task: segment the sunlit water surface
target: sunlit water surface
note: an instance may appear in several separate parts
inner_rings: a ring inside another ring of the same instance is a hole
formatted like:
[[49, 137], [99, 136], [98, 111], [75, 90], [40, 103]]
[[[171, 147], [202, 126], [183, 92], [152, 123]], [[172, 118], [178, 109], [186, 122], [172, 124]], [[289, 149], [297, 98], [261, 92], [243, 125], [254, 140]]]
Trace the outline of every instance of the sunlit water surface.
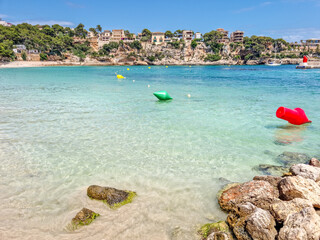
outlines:
[[[251, 169], [260, 163], [278, 164], [275, 157], [285, 151], [303, 152], [312, 155], [320, 155], [320, 70], [296, 70], [294, 66], [269, 67], [261, 66], [153, 67], [141, 67], [112, 67], [60, 67], [9, 69], [0, 69], [0, 217], [0, 239], [197, 239], [197, 229], [201, 224], [225, 219], [225, 214], [219, 209], [216, 199], [217, 192], [227, 180], [234, 182], [250, 180], [254, 175], [261, 174]], [[86, 197], [86, 188], [93, 184], [136, 191], [138, 195], [134, 202], [113, 211], [102, 203]], [[306, 127], [291, 127], [275, 117], [275, 112], [279, 106], [303, 108], [313, 123]], [[102, 214], [95, 222], [74, 232], [68, 232], [65, 227], [83, 206]], [[172, 101], [158, 102], [152, 92], [165, 89], [173, 97]], [[126, 79], [116, 80], [115, 72], [124, 75]]]

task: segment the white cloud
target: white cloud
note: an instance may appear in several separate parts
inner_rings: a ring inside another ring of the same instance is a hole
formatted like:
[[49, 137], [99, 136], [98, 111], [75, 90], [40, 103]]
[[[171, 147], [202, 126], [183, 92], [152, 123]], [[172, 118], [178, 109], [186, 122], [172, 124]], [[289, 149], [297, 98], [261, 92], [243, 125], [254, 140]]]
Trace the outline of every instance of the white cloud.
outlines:
[[69, 1], [66, 2], [66, 3], [69, 7], [74, 8], [84, 8], [84, 5], [77, 4]]
[[265, 7], [273, 3], [269, 1], [265, 1], [267, 2], [262, 2], [261, 4], [254, 6], [243, 8], [233, 11], [235, 13], [241, 13], [255, 10], [256, 9]]
[[296, 28], [298, 29], [294, 29], [276, 30], [268, 31], [266, 35], [272, 35], [272, 37], [277, 38], [282, 38], [290, 42], [300, 42], [300, 40], [304, 40], [312, 38], [316, 38], [320, 39], [320, 27], [319, 29], [315, 28]]
[[64, 26], [70, 26], [74, 25], [74, 23], [67, 21], [48, 20], [24, 20], [20, 21], [12, 22], [13, 24], [28, 23], [34, 25], [38, 25], [36, 24], [43, 25], [51, 25], [58, 24]]

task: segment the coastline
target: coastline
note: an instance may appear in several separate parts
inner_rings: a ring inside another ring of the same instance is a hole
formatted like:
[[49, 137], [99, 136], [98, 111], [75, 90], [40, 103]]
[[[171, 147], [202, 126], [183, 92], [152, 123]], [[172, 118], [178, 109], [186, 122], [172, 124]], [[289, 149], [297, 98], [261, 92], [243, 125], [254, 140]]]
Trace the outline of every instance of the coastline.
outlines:
[[[20, 61], [4, 62], [0, 62], [0, 68], [19, 68], [40, 67], [63, 66], [140, 66], [167, 66], [165, 65], [174, 66], [192, 65], [207, 66], [218, 66], [233, 65], [231, 66], [240, 65], [264, 65], [264, 62], [260, 60], [251, 60], [245, 63], [243, 62], [238, 62], [231, 60], [222, 60], [214, 62], [186, 62], [182, 61], [180, 62], [174, 61], [176, 62], [162, 61], [150, 63], [143, 61], [139, 61], [117, 62], [118, 63], [112, 62], [88, 61], [81, 62], [67, 61]], [[302, 61], [299, 59], [283, 59], [283, 65], [297, 65]]]

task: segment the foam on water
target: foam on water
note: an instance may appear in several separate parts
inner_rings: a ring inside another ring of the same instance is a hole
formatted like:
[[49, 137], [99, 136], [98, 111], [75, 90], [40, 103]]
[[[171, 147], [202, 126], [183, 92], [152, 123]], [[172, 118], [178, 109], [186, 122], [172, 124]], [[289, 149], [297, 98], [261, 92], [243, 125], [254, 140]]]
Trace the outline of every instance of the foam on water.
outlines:
[[[224, 183], [220, 178], [226, 178], [231, 181], [246, 181], [259, 173], [251, 169], [261, 163], [277, 164], [275, 157], [285, 151], [303, 152], [312, 155], [319, 155], [320, 139], [320, 79], [319, 70], [302, 71], [290, 66], [271, 68], [263, 66], [236, 66], [232, 67], [151, 67], [131, 67], [129, 72], [125, 67], [59, 67], [16, 69], [0, 69], [0, 215], [5, 216], [0, 226], [0, 239], [195, 239], [197, 227], [206, 222], [224, 220], [225, 214], [221, 212], [216, 201], [216, 193]], [[114, 211], [99, 202], [90, 200], [86, 195], [86, 188], [92, 184], [107, 186], [136, 191], [138, 195], [134, 202]], [[275, 117], [275, 111], [279, 106], [303, 108], [313, 122], [310, 126], [294, 127]], [[102, 214], [93, 224], [71, 233], [64, 228], [83, 206]], [[168, 102], [158, 102], [152, 92], [165, 89], [174, 99]], [[126, 79], [116, 79], [115, 72], [124, 75]]]

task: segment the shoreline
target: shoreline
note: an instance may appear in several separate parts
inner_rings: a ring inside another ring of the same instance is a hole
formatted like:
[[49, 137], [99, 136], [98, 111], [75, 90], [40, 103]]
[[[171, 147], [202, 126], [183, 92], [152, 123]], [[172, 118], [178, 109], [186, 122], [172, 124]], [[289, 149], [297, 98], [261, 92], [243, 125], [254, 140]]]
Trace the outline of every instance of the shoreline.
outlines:
[[[265, 65], [263, 64], [255, 64], [251, 63], [247, 64], [236, 64], [229, 62], [214, 62], [216, 63], [211, 62], [205, 63], [207, 62], [199, 63], [192, 63], [170, 64], [171, 63], [164, 64], [160, 63], [146, 64], [141, 64], [138, 62], [132, 62], [116, 63], [118, 64], [107, 62], [72, 62], [52, 61], [15, 61], [11, 62], [0, 62], [0, 69], [3, 68], [20, 68], [41, 67], [64, 66], [167, 66], [222, 66], [244, 66], [261, 65]], [[299, 65], [295, 63], [289, 63], [287, 64], [282, 64], [285, 65]]]

